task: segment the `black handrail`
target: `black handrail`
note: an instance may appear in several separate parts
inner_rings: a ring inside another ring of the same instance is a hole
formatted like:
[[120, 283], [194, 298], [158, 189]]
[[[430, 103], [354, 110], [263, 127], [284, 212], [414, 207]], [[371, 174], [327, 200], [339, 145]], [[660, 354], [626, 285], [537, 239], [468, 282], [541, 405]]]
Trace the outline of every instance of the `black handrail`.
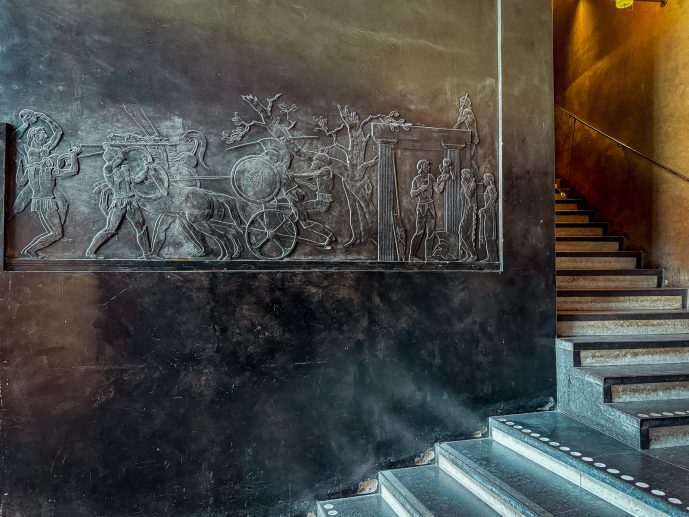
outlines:
[[632, 147], [613, 137], [582, 119], [576, 115], [559, 105], [555, 104], [555, 107], [570, 117], [605, 137], [614, 142], [620, 147], [627, 149], [637, 155], [670, 173], [686, 181], [689, 181], [689, 176], [683, 173], [661, 163]]

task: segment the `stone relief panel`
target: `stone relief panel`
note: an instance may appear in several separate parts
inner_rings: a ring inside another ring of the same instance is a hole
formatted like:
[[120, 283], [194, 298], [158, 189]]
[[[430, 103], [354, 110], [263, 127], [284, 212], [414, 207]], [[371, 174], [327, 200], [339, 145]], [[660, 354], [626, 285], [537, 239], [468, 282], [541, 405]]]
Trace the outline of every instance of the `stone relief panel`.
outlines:
[[[336, 104], [333, 118], [303, 110], [280, 93], [265, 99], [243, 94], [226, 130], [214, 136], [182, 124], [166, 124], [140, 107], [121, 106], [130, 127], [109, 127], [91, 141], [63, 143], [66, 138], [60, 123], [45, 113], [27, 108], [19, 112], [19, 123], [9, 136], [9, 165], [5, 173], [7, 215], [5, 229], [7, 249], [4, 261], [6, 269], [168, 269], [183, 268], [238, 269], [328, 268], [339, 269], [500, 269], [500, 199], [495, 161], [479, 164], [476, 151], [481, 142], [479, 125], [468, 93], [459, 99], [458, 115], [454, 127], [436, 128], [413, 124], [398, 113], [360, 113], [349, 105]], [[223, 163], [221, 170], [209, 167], [206, 155], [221, 147], [213, 163]]]

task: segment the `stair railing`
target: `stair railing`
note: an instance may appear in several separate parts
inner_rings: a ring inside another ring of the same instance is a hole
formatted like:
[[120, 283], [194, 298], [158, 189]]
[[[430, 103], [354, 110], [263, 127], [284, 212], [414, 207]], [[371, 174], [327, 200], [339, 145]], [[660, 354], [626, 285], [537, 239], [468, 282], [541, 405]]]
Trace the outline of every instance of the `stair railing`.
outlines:
[[[570, 153], [573, 153], [574, 141], [574, 133], [576, 129], [576, 123], [578, 122], [617, 144], [617, 146], [628, 150], [635, 154], [669, 173], [678, 177], [686, 181], [689, 181], [689, 175], [681, 172], [661, 163], [638, 150], [628, 145], [587, 122], [563, 107], [555, 103], [555, 107], [574, 120], [574, 125], [573, 129], [572, 142]], [[570, 154], [570, 168], [572, 156]]]

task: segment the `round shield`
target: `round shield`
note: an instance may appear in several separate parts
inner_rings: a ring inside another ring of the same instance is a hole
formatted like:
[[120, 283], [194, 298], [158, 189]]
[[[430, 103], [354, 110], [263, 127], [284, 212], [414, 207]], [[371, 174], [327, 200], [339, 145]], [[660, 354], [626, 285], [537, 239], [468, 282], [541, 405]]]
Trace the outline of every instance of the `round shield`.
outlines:
[[240, 197], [249, 202], [254, 203], [263, 203], [273, 200], [277, 194], [280, 187], [280, 180], [279, 175], [273, 164], [261, 156], [255, 155], [243, 157], [235, 163], [231, 173], [231, 179], [234, 190]]

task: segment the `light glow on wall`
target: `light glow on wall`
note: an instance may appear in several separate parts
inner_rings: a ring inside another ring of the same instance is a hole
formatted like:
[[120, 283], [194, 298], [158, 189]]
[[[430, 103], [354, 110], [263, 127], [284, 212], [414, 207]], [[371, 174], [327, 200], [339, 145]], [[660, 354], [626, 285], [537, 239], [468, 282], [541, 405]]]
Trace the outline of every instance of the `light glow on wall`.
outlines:
[[633, 0], [616, 0], [616, 7], [620, 9], [624, 9], [632, 7], [634, 2]]

